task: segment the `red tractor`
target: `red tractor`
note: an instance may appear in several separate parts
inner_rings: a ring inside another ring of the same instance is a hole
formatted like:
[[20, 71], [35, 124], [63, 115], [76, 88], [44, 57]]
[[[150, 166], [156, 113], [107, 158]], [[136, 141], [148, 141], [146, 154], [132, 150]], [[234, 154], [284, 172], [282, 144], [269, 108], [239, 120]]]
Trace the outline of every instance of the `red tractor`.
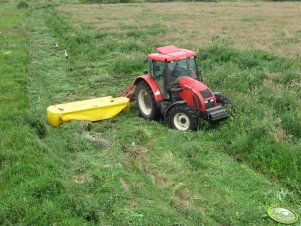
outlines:
[[[146, 60], [149, 72], [145, 72], [142, 76], [138, 77], [133, 83], [122, 92], [119, 96], [126, 96], [132, 100], [135, 98], [137, 103], [137, 108], [141, 116], [146, 119], [154, 120], [163, 116], [168, 122], [170, 127], [176, 129], [184, 131], [191, 130], [197, 130], [199, 127], [200, 119], [204, 119], [213, 122], [227, 118], [228, 114], [223, 105], [230, 103], [229, 99], [217, 93], [213, 93], [206, 85], [202, 83], [202, 78], [196, 63], [196, 53], [190, 50], [184, 49], [180, 49], [171, 45], [157, 48], [157, 53], [149, 54]], [[135, 88], [133, 92], [129, 92]]]

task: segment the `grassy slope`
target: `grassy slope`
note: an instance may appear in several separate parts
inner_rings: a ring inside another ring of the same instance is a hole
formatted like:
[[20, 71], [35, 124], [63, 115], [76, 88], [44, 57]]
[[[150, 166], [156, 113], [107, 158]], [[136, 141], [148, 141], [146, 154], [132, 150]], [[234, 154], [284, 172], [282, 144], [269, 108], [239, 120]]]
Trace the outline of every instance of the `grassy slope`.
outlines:
[[[70, 20], [51, 8], [33, 8], [27, 23], [28, 33], [8, 32], [23, 27], [22, 21], [25, 17], [26, 11], [14, 11], [15, 4], [2, 4], [8, 17], [3, 18], [7, 27], [1, 29], [9, 34], [9, 38], [2, 37], [1, 70], [5, 76], [1, 78], [1, 98], [7, 108], [1, 108], [1, 148], [6, 151], [1, 152], [1, 184], [0, 215], [0, 224], [18, 223], [27, 224], [65, 224], [80, 225], [84, 224], [143, 225], [168, 225], [172, 224], [191, 225], [241, 225], [274, 225], [271, 221], [263, 217], [265, 209], [270, 205], [281, 204], [298, 208], [295, 192], [275, 182], [271, 182], [240, 160], [251, 162], [259, 157], [244, 153], [248, 140], [254, 138], [247, 132], [249, 120], [255, 124], [258, 117], [253, 113], [249, 119], [243, 115], [248, 112], [248, 105], [253, 99], [244, 105], [237, 99], [241, 108], [235, 117], [237, 121], [224, 122], [216, 130], [205, 127], [197, 133], [182, 133], [168, 129], [166, 125], [156, 122], [147, 122], [137, 116], [134, 106], [130, 112], [115, 119], [92, 124], [91, 128], [80, 122], [69, 123], [59, 128], [53, 128], [46, 125], [45, 109], [52, 102], [62, 102], [66, 100], [83, 99], [90, 96], [114, 94], [119, 91], [124, 84], [132, 80], [137, 73], [143, 69], [143, 64], [135, 63], [142, 55], [149, 52], [152, 47], [136, 48], [135, 40], [129, 40], [125, 47], [121, 43], [96, 41], [104, 35], [109, 39], [113, 34], [100, 33], [96, 34], [84, 25], [74, 34]], [[213, 75], [208, 83], [220, 88], [218, 72], [228, 70], [244, 73], [241, 67], [229, 66], [227, 54], [222, 59], [214, 58], [204, 64], [204, 72], [212, 71]], [[252, 53], [242, 53], [226, 48], [230, 55], [236, 55], [236, 60], [243, 65], [254, 64]], [[287, 181], [272, 164], [264, 168], [265, 159], [256, 164], [268, 174]], [[57, 40], [62, 47], [68, 49], [71, 59], [65, 62], [62, 49], [58, 50], [51, 47]], [[284, 151], [288, 147], [297, 149], [298, 139], [294, 138], [290, 143], [280, 143]], [[235, 150], [240, 162], [225, 153]], [[265, 118], [266, 124], [259, 122], [265, 130], [273, 122]], [[222, 50], [214, 46], [209, 51], [213, 55]], [[112, 145], [108, 147], [99, 144], [104, 138]], [[227, 88], [228, 82], [223, 88], [233, 95], [238, 91]], [[250, 59], [244, 64], [241, 59], [246, 54]], [[292, 175], [290, 179], [298, 186], [297, 178]], [[144, 32], [159, 32], [154, 28], [150, 28]], [[261, 146], [265, 145], [258, 137], [254, 137]], [[126, 59], [122, 54], [133, 53]], [[7, 51], [12, 51], [11, 55], [2, 54]], [[107, 47], [111, 48], [112, 53], [106, 52]], [[250, 85], [240, 81], [246, 88]], [[243, 130], [236, 130], [243, 126], [247, 127]], [[27, 51], [25, 43], [28, 34]], [[137, 35], [137, 43], [141, 43]], [[239, 137], [233, 142], [235, 135]]]
[[[279, 50], [274, 46], [289, 47], [300, 40], [298, 30], [288, 25], [282, 30], [269, 12], [281, 15], [281, 19], [290, 24], [298, 24], [297, 16], [295, 8], [299, 8], [300, 4], [275, 5], [267, 4], [249, 4], [245, 6], [255, 11], [244, 11], [244, 3], [224, 3], [220, 5], [189, 3], [171, 4], [130, 4], [126, 5], [84, 6], [71, 5], [59, 8], [71, 12], [74, 17], [73, 22], [62, 15], [55, 20], [49, 21], [55, 34], [59, 36], [81, 65], [75, 68], [70, 74], [73, 78], [77, 78], [80, 82], [85, 81], [89, 69], [89, 84], [81, 90], [81, 95], [94, 94], [98, 90], [98, 95], [114, 95], [120, 91], [120, 86], [124, 87], [145, 69], [141, 59], [146, 53], [152, 52], [157, 46], [172, 43], [197, 50], [201, 54], [205, 51], [209, 53], [209, 60], [204, 62], [199, 59], [199, 63], [202, 67], [206, 83], [214, 90], [220, 90], [230, 96], [239, 107], [230, 123], [225, 123], [217, 130], [208, 129], [212, 136], [207, 140], [216, 141], [216, 145], [221, 149], [243, 161], [247, 161], [256, 169], [278, 179], [300, 192], [300, 133], [301, 129], [300, 100], [300, 76], [301, 67], [298, 53], [288, 48], [286, 53], [281, 51], [281, 55], [290, 56], [290, 60], [272, 53], [265, 52], [251, 48], [255, 39], [260, 33], [239, 36], [235, 43], [231, 42], [230, 30], [224, 32], [229, 35], [219, 38], [214, 34], [207, 35], [214, 40], [205, 48], [199, 46], [199, 36], [204, 38], [204, 31], [198, 31], [198, 24], [202, 23], [202, 17], [195, 17], [199, 13], [205, 16], [211, 23], [209, 27], [214, 27], [218, 35], [222, 32], [219, 27], [222, 21], [226, 21], [224, 27], [236, 25], [232, 33], [237, 34], [241, 29], [248, 33], [255, 30], [264, 31], [270, 40], [259, 38], [258, 42], [262, 45], [268, 41], [274, 43], [270, 47], [274, 52]], [[229, 9], [229, 13], [233, 13], [232, 8], [238, 8], [243, 13], [218, 16], [223, 7]], [[183, 23], [187, 33], [176, 27], [170, 21], [176, 16], [176, 25]], [[250, 50], [239, 51], [231, 47], [234, 43], [236, 47], [242, 46]], [[249, 13], [253, 16], [252, 24], [244, 20]], [[278, 37], [278, 32], [282, 33], [286, 32], [291, 38]], [[290, 22], [285, 19], [289, 13], [293, 15]], [[258, 12], [265, 16], [258, 21]], [[175, 5], [181, 5], [180, 11]], [[203, 30], [208, 30], [205, 26]]]

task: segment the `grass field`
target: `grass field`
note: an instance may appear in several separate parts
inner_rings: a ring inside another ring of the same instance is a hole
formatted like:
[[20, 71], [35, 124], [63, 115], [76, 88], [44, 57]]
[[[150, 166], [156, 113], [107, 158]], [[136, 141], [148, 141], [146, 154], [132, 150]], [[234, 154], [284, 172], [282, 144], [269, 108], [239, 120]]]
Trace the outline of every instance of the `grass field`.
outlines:
[[[274, 204], [290, 207], [301, 215], [301, 185], [300, 172], [301, 162], [301, 70], [300, 55], [301, 23], [300, 19], [301, 3], [248, 3], [240, 2], [226, 3], [172, 3], [95, 5], [29, 2], [29, 8], [16, 9], [17, 1], [0, 1], [0, 101], [0, 140], [0, 225], [228, 225], [278, 225], [266, 217], [265, 210]], [[199, 55], [208, 54], [208, 60], [204, 61], [198, 58], [206, 84], [215, 91], [221, 91], [236, 103], [237, 109], [228, 120], [213, 128], [203, 122], [200, 131], [183, 133], [171, 129], [162, 121], [146, 121], [139, 117], [134, 102], [129, 112], [114, 119], [95, 123], [71, 122], [54, 129], [47, 124], [46, 108], [51, 104], [117, 94], [146, 69], [142, 61], [145, 56], [166, 43], [197, 51]], [[68, 51], [69, 59], [64, 59], [64, 48]], [[59, 44], [60, 48], [54, 48], [55, 43]]]

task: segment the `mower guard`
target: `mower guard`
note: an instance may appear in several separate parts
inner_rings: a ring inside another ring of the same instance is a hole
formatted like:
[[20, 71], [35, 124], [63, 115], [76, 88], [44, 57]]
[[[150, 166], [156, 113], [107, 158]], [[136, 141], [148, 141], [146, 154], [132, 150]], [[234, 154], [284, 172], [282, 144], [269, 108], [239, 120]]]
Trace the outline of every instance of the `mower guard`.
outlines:
[[49, 124], [53, 126], [58, 126], [63, 123], [72, 120], [80, 120], [95, 121], [107, 119], [117, 116], [120, 112], [129, 110], [130, 104], [130, 100], [126, 97], [122, 97], [114, 98], [110, 96], [106, 97], [98, 98], [87, 100], [74, 102], [56, 105], [52, 105], [47, 108], [48, 120]]

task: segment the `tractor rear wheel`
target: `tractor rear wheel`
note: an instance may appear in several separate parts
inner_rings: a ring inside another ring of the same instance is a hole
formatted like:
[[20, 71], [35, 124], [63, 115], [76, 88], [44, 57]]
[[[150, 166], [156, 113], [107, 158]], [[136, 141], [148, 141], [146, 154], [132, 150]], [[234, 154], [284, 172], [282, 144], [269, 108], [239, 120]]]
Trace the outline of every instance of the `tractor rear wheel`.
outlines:
[[194, 131], [198, 129], [200, 120], [200, 115], [198, 111], [184, 104], [180, 104], [182, 105], [175, 105], [168, 113], [167, 118], [169, 125], [171, 128], [183, 131], [187, 131], [191, 130]]
[[143, 81], [141, 81], [136, 85], [135, 92], [135, 97], [137, 105], [137, 110], [138, 108], [139, 113], [143, 118], [153, 120], [158, 118], [159, 114], [160, 113], [155, 100], [154, 95], [151, 89], [147, 83]]

